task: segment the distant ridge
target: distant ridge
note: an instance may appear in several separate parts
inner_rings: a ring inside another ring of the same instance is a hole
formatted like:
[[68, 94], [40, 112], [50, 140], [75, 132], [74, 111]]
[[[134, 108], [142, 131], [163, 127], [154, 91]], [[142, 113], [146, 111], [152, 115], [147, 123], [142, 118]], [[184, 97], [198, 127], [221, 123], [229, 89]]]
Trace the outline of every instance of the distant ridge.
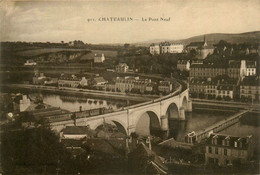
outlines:
[[190, 42], [203, 41], [204, 37], [205, 36], [206, 36], [206, 40], [208, 44], [213, 44], [217, 43], [221, 40], [224, 40], [231, 43], [245, 43], [243, 42], [252, 43], [260, 43], [260, 31], [251, 31], [253, 32], [248, 32], [236, 34], [220, 33], [213, 33], [209, 34], [201, 35], [196, 36], [185, 39], [177, 40], [171, 40], [159, 39], [142, 42], [136, 43], [134, 44], [141, 46], [148, 46], [153, 43], [158, 43], [166, 41], [168, 41], [172, 43], [182, 43], [186, 45], [190, 43]]

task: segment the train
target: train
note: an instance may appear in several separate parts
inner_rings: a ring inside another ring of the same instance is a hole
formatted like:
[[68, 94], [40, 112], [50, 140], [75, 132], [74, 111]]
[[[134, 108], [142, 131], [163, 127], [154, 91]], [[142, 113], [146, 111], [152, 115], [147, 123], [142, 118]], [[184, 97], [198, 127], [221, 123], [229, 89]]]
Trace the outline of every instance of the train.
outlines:
[[58, 122], [69, 120], [77, 119], [80, 118], [84, 118], [93, 116], [100, 115], [112, 112], [114, 111], [111, 109], [107, 109], [103, 107], [104, 108], [99, 108], [87, 110], [74, 112], [65, 113], [61, 114], [57, 114], [44, 117], [49, 123]]

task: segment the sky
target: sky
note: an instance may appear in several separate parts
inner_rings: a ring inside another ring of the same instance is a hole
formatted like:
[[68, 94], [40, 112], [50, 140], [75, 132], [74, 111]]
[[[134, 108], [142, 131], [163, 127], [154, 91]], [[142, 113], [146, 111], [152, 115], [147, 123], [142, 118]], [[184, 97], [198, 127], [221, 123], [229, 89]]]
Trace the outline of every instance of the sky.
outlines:
[[[101, 43], [133, 43], [158, 39], [176, 40], [188, 38], [193, 36], [211, 33], [240, 33], [260, 30], [260, 0], [179, 0], [167, 1], [157, 0], [145, 1], [127, 0], [121, 1], [115, 0], [79, 1], [81, 0], [71, 1], [18, 1], [2, 0], [0, 3], [0, 35], [1, 42], [3, 41], [54, 42], [81, 40], [86, 43], [98, 44]], [[98, 20], [101, 18], [109, 18], [111, 17], [119, 17], [132, 18], [132, 21], [110, 21]], [[158, 19], [158, 21], [149, 21], [149, 18]], [[160, 21], [161, 18], [166, 19], [171, 19], [168, 21]], [[96, 21], [88, 21], [93, 18]], [[143, 22], [142, 18], [148, 20]]]

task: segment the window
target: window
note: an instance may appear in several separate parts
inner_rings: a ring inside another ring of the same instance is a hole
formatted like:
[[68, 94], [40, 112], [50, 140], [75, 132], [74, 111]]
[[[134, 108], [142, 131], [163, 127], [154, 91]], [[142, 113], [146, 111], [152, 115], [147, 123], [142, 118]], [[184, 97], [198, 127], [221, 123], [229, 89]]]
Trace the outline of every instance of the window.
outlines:
[[216, 146], [215, 150], [215, 154], [218, 154], [218, 148]]
[[209, 147], [209, 151], [207, 152], [212, 153], [212, 147]]
[[227, 155], [227, 149], [224, 149], [224, 155]]

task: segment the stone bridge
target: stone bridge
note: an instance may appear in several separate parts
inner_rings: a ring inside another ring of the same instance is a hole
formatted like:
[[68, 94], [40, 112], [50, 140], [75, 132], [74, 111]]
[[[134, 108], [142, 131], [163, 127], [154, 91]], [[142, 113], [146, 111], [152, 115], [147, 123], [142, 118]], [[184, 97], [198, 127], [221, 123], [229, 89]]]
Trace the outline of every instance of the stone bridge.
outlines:
[[169, 126], [168, 121], [172, 119], [177, 120], [185, 120], [185, 111], [192, 111], [192, 106], [191, 102], [189, 98], [189, 89], [182, 91], [180, 86], [176, 91], [166, 96], [147, 102], [123, 108], [123, 109], [109, 113], [96, 116], [81, 118], [75, 120], [77, 121], [70, 120], [61, 122], [51, 123], [51, 128], [54, 130], [60, 131], [66, 126], [72, 125], [83, 126], [88, 126], [92, 129], [96, 129], [97, 127], [110, 122], [114, 123], [119, 129], [128, 135], [132, 133], [137, 133], [137, 127], [138, 123], [143, 116], [149, 117], [149, 125], [150, 131], [165, 131], [165, 132], [169, 131]]

